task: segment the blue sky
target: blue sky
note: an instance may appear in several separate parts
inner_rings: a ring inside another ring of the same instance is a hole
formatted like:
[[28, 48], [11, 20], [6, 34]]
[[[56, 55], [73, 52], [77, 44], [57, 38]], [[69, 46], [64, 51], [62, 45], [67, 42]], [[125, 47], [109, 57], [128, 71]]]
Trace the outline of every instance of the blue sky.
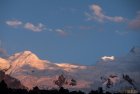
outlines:
[[80, 0], [0, 0], [0, 35], [1, 47], [6, 50], [9, 55], [26, 50], [29, 50], [38, 55], [41, 59], [45, 59], [49, 60], [53, 62], [59, 62], [80, 64], [87, 65], [93, 65], [103, 56], [120, 56], [128, 53], [129, 50], [134, 46], [140, 46], [140, 5], [139, 7], [140, 1], [138, 0]]

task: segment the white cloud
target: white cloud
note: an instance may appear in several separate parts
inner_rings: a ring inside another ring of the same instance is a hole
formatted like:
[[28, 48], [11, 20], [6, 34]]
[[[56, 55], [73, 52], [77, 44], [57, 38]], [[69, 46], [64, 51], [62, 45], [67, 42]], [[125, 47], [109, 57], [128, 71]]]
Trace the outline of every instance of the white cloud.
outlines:
[[22, 22], [18, 20], [8, 20], [10, 21], [6, 21], [6, 24], [13, 27], [17, 27], [23, 24], [22, 23]]
[[30, 30], [34, 32], [40, 32], [46, 29], [45, 25], [41, 24], [43, 23], [37, 23], [39, 24], [35, 25], [34, 24], [30, 22], [24, 23], [22, 21], [16, 20], [9, 20], [5, 22], [7, 23], [6, 24], [12, 27], [17, 27], [21, 26], [21, 28], [24, 28]]
[[92, 12], [91, 14], [87, 13], [86, 12], [86, 16], [88, 16], [88, 20], [93, 20], [93, 19], [98, 21], [101, 22], [106, 21], [104, 20], [115, 22], [124, 22], [125, 20], [123, 17], [119, 16], [113, 16], [115, 17], [109, 16], [104, 14], [102, 9], [99, 5], [93, 4], [94, 5], [90, 6], [90, 8]]
[[100, 58], [104, 61], [111, 61], [115, 60], [115, 57], [113, 56], [104, 56]]
[[40, 23], [36, 25], [33, 24], [29, 22], [25, 24], [24, 27], [26, 29], [30, 30], [34, 32], [40, 32], [46, 29], [44, 25], [41, 23]]
[[105, 16], [102, 12], [102, 10], [100, 6], [97, 5], [93, 5], [90, 7], [93, 12], [94, 12], [95, 16], [96, 19], [100, 21], [103, 21], [105, 17]]
[[11, 21], [6, 21], [6, 24], [13, 27], [19, 27], [20, 25], [20, 28], [26, 29], [31, 31], [34, 32], [41, 32], [45, 30], [48, 31], [57, 33], [62, 36], [64, 36], [68, 34], [63, 30], [65, 29], [55, 28], [49, 28], [47, 27], [46, 29], [46, 25], [45, 25], [41, 23], [34, 24], [31, 22], [27, 22], [23, 23], [22, 21], [16, 20], [9, 20]]
[[55, 29], [55, 32], [59, 33], [60, 35], [65, 36], [67, 34], [64, 30], [60, 29]]
[[138, 30], [140, 29], [140, 11], [138, 11], [137, 16], [128, 23], [128, 27], [131, 29]]

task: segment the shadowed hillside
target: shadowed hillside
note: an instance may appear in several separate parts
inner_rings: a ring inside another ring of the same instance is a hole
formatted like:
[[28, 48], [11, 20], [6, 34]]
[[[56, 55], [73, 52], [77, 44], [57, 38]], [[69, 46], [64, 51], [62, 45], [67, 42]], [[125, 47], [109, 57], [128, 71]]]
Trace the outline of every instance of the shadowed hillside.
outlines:
[[[86, 93], [83, 92], [79, 90], [80, 91], [70, 91], [67, 89], [63, 89], [65, 88], [61, 87], [58, 89], [45, 90], [41, 90], [37, 87], [35, 87], [31, 90], [23, 89], [14, 89], [8, 88], [8, 87], [4, 80], [3, 79], [0, 83], [0, 94], [86, 94]], [[111, 93], [107, 91], [105, 93], [101, 87], [99, 87], [98, 90], [94, 90], [93, 92], [93, 90], [88, 93], [87, 94], [139, 94], [136, 92], [132, 92], [130, 93], [129, 91], [128, 93], [126, 92], [119, 93], [121, 92]]]

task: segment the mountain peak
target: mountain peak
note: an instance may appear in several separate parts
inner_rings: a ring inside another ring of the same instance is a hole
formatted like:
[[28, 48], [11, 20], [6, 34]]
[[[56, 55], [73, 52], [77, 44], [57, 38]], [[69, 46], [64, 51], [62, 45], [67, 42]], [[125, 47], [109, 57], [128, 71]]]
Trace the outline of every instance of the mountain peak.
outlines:
[[21, 55], [21, 57], [23, 57], [27, 59], [35, 60], [39, 60], [38, 56], [30, 51], [24, 51], [20, 53]]
[[12, 60], [16, 60], [20, 61], [18, 60], [22, 61], [26, 61], [26, 60], [30, 61], [34, 60], [32, 61], [38, 60], [40, 59], [36, 56], [38, 55], [36, 55], [30, 51], [22, 51], [24, 52], [17, 53], [9, 57], [9, 61], [10, 60], [14, 61]]
[[32, 54], [32, 52], [27, 50], [28, 51], [24, 51], [21, 53], [26, 54]]
[[26, 66], [38, 69], [44, 69], [45, 68], [44, 64], [45, 63], [36, 56], [38, 55], [36, 55], [30, 51], [22, 51], [24, 52], [20, 52], [13, 55], [8, 58], [8, 60], [11, 64], [11, 68], [5, 73], [10, 74], [12, 75], [15, 71], [20, 70], [23, 66], [25, 69], [25, 66], [28, 67]]

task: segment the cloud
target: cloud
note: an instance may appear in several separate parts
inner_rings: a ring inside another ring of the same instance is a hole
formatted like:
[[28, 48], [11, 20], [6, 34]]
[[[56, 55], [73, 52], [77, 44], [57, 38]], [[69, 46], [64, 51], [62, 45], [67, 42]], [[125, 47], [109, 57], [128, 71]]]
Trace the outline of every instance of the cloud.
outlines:
[[113, 56], [104, 56], [100, 58], [104, 61], [111, 61], [115, 60], [115, 57]]
[[20, 29], [21, 28], [29, 30], [33, 32], [41, 32], [45, 30], [51, 32], [55, 32], [62, 36], [68, 35], [67, 34], [64, 30], [64, 29], [57, 28], [53, 28], [45, 27], [47, 26], [41, 23], [34, 24], [31, 22], [26, 22], [22, 23], [24, 22], [17, 20], [9, 20], [11, 21], [6, 21], [6, 23], [8, 26], [15, 27], [19, 27], [20, 25]]
[[98, 65], [98, 69], [99, 69], [104, 72], [105, 72], [105, 70], [108, 72], [114, 72], [112, 71], [116, 72], [115, 71], [119, 73], [120, 71], [120, 73], [127, 72], [127, 73], [140, 72], [140, 67], [139, 69], [140, 63], [140, 48], [138, 47], [133, 47], [129, 52], [127, 55], [119, 56], [121, 57], [107, 56], [101, 57], [101, 58], [103, 61], [100, 62], [104, 62], [104, 60], [114, 60], [112, 62], [114, 63], [99, 63]]
[[93, 26], [83, 26], [85, 25], [77, 27], [81, 30], [91, 30], [96, 28]]
[[6, 24], [13, 27], [17, 27], [23, 24], [22, 23], [22, 22], [18, 20], [8, 20], [10, 21], [6, 21]]
[[124, 22], [125, 20], [123, 17], [119, 16], [113, 16], [115, 17], [109, 16], [104, 14], [102, 9], [99, 5], [93, 4], [94, 5], [90, 6], [90, 8], [92, 12], [91, 14], [87, 13], [86, 14], [87, 18], [88, 16], [88, 20], [96, 20], [100, 22], [108, 21], [117, 22]]
[[2, 48], [0, 48], [0, 57], [7, 57], [8, 55], [6, 50]]
[[121, 30], [116, 30], [115, 33], [121, 35], [126, 35], [128, 32], [129, 31]]
[[46, 29], [45, 25], [41, 24], [43, 23], [37, 23], [39, 24], [35, 25], [34, 24], [30, 22], [24, 23], [22, 21], [16, 20], [9, 20], [5, 22], [7, 23], [6, 24], [12, 27], [19, 27], [20, 26], [22, 28], [27, 29], [34, 32], [40, 32]]
[[4, 48], [0, 48], [0, 57], [4, 58], [8, 57], [8, 53], [7, 52]]
[[140, 28], [140, 11], [138, 12], [136, 17], [130, 21], [129, 22], [128, 24], [128, 28], [136, 30], [139, 30]]
[[[115, 89], [115, 90], [117, 89], [121, 90], [119, 89], [123, 89], [121, 88], [124, 87], [128, 86], [127, 84], [123, 84], [119, 82], [122, 81], [123, 81], [122, 76], [124, 74], [126, 74], [130, 76], [135, 82], [134, 84], [135, 84], [139, 91], [140, 87], [140, 79], [139, 81], [140, 75], [140, 67], [139, 69], [140, 63], [140, 48], [134, 47], [132, 50], [134, 51], [131, 51], [126, 55], [121, 56], [117, 57], [115, 57], [115, 61], [114, 59], [111, 63], [105, 63], [108, 62], [103, 60], [100, 62], [96, 64], [98, 65], [95, 65], [95, 69], [92, 73], [92, 75], [90, 72], [90, 76], [94, 75], [92, 76], [95, 77], [95, 76], [97, 77], [93, 80], [92, 81], [94, 82], [98, 80], [99, 79], [101, 78], [99, 77], [107, 77], [111, 75], [115, 75], [119, 77], [120, 79], [120, 81], [118, 81], [117, 81], [116, 85], [115, 85], [109, 89], [113, 88], [112, 89], [116, 88]], [[93, 85], [98, 85], [98, 83], [94, 84], [93, 82]], [[108, 57], [109, 56], [104, 56], [104, 58]], [[111, 55], [112, 59], [114, 58]], [[119, 83], [119, 87], [117, 84]], [[96, 87], [94, 86], [93, 86], [94, 88]], [[109, 58], [110, 60], [110, 55]], [[98, 78], [97, 80], [95, 79]]]
[[40, 32], [46, 29], [44, 25], [41, 23], [40, 23], [36, 25], [33, 24], [29, 22], [25, 24], [24, 27], [26, 29], [30, 30], [34, 32]]
[[2, 41], [0, 39], [0, 57], [7, 57], [8, 56], [7, 51], [3, 48], [2, 47]]
[[55, 33], [56, 32], [63, 36], [67, 35], [67, 34], [64, 30], [60, 29], [55, 29]]

